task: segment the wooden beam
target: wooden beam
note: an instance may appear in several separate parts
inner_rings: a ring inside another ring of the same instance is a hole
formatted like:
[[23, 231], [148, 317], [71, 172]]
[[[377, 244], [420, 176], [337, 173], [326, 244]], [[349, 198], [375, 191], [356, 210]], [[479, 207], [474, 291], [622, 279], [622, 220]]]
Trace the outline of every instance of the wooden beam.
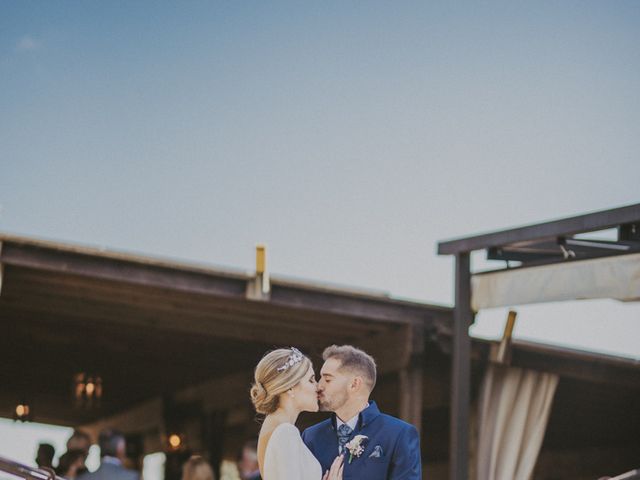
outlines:
[[279, 284], [272, 279], [271, 304], [306, 310], [312, 310], [363, 318], [372, 321], [382, 321], [403, 324], [411, 322], [420, 322], [431, 321], [444, 315], [450, 315], [450, 308], [426, 305], [415, 302], [400, 301], [379, 296], [369, 296], [317, 289], [304, 289], [296, 286]]
[[438, 254], [454, 254], [495, 247], [526, 241], [548, 239], [607, 229], [640, 222], [640, 203], [619, 208], [551, 221], [517, 228], [463, 238], [444, 241], [438, 243]]
[[576, 351], [545, 345], [534, 346], [530, 344], [514, 343], [512, 347], [512, 357], [511, 366], [525, 368], [558, 374], [562, 377], [578, 379], [597, 384], [628, 387], [640, 389], [640, 370], [637, 360], [627, 359], [600, 354]]
[[31, 245], [5, 242], [1, 259], [5, 264], [52, 272], [62, 272], [87, 277], [118, 281], [130, 284], [158, 287], [187, 292], [238, 298], [245, 298], [246, 278], [211, 272], [172, 268], [162, 265], [137, 263], [132, 261], [68, 251], [44, 249]]

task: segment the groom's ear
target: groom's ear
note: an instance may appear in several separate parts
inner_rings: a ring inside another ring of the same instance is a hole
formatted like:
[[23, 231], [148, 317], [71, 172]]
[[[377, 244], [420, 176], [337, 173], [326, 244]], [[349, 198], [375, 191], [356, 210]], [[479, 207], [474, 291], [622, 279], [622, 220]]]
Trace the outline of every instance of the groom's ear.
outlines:
[[352, 391], [357, 392], [363, 387], [363, 378], [360, 376], [354, 376], [350, 382], [350, 386]]

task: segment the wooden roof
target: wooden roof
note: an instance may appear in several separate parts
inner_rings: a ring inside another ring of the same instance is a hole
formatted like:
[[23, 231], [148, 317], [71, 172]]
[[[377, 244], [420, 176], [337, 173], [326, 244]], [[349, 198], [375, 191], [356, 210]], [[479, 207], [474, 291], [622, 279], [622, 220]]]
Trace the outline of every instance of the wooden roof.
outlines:
[[[3, 360], [0, 364], [0, 416], [11, 416], [16, 404], [23, 398], [30, 402], [37, 421], [61, 424], [87, 423], [139, 402], [208, 379], [252, 368], [265, 351], [278, 346], [295, 345], [315, 354], [328, 344], [366, 338], [383, 338], [408, 324], [419, 324], [427, 330], [449, 320], [450, 308], [392, 299], [388, 296], [271, 278], [270, 298], [260, 301], [252, 300], [246, 294], [255, 278], [251, 275], [198, 265], [192, 265], [4, 235], [0, 235], [1, 248], [0, 321], [2, 325], [0, 344]], [[102, 375], [104, 394], [101, 409], [84, 410], [73, 407], [71, 392], [73, 375], [79, 371]]]

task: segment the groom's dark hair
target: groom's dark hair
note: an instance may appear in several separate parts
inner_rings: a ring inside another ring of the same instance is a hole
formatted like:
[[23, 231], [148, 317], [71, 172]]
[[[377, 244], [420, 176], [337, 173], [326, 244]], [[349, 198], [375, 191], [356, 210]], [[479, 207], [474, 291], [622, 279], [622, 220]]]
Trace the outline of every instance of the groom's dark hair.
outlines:
[[376, 364], [374, 359], [364, 351], [350, 345], [345, 345], [339, 346], [334, 344], [325, 349], [322, 356], [325, 361], [331, 358], [335, 358], [341, 362], [341, 368], [348, 369], [362, 376], [370, 391], [372, 391], [376, 383]]

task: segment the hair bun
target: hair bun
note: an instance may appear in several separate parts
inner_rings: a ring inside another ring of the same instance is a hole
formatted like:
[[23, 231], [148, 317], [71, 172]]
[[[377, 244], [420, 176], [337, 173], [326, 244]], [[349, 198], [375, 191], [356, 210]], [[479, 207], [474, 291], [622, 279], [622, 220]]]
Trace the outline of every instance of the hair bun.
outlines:
[[256, 381], [252, 386], [251, 389], [250, 394], [253, 402], [264, 400], [267, 394], [266, 390], [264, 388], [261, 383]]
[[250, 393], [252, 402], [257, 413], [266, 415], [274, 412], [278, 405], [278, 397], [274, 397], [268, 394], [268, 393], [261, 383], [256, 381], [252, 386]]

